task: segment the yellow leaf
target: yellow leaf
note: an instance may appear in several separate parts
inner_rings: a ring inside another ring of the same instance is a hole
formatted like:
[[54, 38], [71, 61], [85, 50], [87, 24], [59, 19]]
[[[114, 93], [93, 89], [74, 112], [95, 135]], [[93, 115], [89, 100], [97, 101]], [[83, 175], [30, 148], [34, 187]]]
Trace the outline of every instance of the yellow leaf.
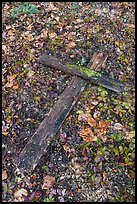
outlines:
[[120, 46], [120, 42], [118, 40], [117, 42], [116, 40], [115, 45], [119, 47]]
[[58, 23], [59, 20], [59, 16], [56, 16], [55, 19]]
[[70, 153], [71, 151], [70, 147], [67, 145], [63, 145], [63, 148], [65, 151]]
[[76, 23], [80, 23], [84, 21], [85, 20], [80, 19], [76, 19], [75, 21]]
[[7, 131], [2, 131], [2, 134], [5, 136], [7, 136], [9, 132]]

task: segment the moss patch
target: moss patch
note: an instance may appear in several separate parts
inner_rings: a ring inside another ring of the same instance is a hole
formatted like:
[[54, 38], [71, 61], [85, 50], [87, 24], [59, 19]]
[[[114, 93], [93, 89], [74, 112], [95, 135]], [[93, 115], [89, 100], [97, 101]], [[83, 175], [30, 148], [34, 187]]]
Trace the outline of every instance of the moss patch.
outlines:
[[68, 69], [71, 69], [79, 71], [89, 77], [92, 77], [101, 76], [101, 74], [93, 70], [89, 69], [86, 67], [78, 65], [74, 65], [68, 64], [66, 65], [70, 68]]

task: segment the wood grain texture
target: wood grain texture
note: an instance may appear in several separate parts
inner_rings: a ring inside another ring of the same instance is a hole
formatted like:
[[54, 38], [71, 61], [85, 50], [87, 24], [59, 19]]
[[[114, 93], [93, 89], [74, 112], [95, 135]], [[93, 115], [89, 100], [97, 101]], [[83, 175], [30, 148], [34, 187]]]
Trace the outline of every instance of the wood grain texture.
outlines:
[[[35, 168], [39, 162], [42, 156], [47, 153], [47, 148], [52, 141], [54, 139], [55, 139], [56, 134], [69, 113], [70, 112], [77, 101], [79, 97], [81, 92], [83, 91], [87, 84], [87, 81], [77, 76], [73, 76], [73, 77], [70, 83], [60, 96], [58, 100], [54, 105], [50, 112], [45, 116], [45, 118], [40, 125], [36, 131], [32, 136], [26, 145], [20, 153], [18, 157], [15, 161], [15, 163], [21, 172], [24, 173], [24, 172], [31, 173]], [[46, 65], [58, 68], [58, 66], [62, 67], [64, 71], [64, 65], [63, 65], [56, 59], [53, 60], [53, 58], [47, 56], [47, 58], [43, 58]], [[103, 64], [106, 59], [106, 55], [103, 60], [102, 58], [100, 63], [102, 63]], [[95, 64], [94, 61], [93, 64]], [[101, 83], [102, 85], [102, 80]], [[104, 83], [106, 82], [105, 80]]]
[[[107, 57], [106, 55], [101, 55], [101, 53], [97, 53], [95, 58], [95, 54], [93, 55], [92, 64], [91, 66], [90, 64], [90, 68], [86, 67], [82, 69], [82, 67], [78, 68], [80, 67], [76, 65], [73, 66], [69, 65], [64, 65], [61, 61], [54, 57], [45, 54], [41, 56], [38, 60], [38, 62], [43, 64], [54, 69], [57, 69], [62, 71], [70, 75], [75, 75], [87, 80], [88, 80], [95, 84], [100, 85], [108, 89], [118, 93], [119, 92], [127, 91], [128, 90], [128, 86], [127, 86], [123, 83], [119, 81], [103, 75], [96, 71], [93, 70], [96, 70], [103, 65], [104, 68]], [[95, 72], [95, 76], [92, 75], [92, 70], [94, 74]], [[95, 60], [99, 59], [98, 60], [98, 61]], [[90, 63], [91, 65], [91, 62]]]

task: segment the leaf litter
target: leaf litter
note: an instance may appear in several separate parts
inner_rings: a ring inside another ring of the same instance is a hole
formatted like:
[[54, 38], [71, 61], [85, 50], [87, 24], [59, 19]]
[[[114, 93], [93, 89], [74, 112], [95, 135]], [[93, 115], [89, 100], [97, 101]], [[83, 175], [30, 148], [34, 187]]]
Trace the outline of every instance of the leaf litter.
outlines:
[[[38, 202], [44, 201], [71, 202], [91, 201], [95, 202], [110, 201], [121, 202], [125, 201], [134, 202], [134, 153], [135, 149], [134, 144], [135, 134], [134, 130], [135, 126], [134, 119], [134, 88], [129, 95], [116, 95], [105, 90], [89, 84], [86, 91], [83, 92], [79, 101], [73, 109], [57, 136], [59, 139], [51, 144], [48, 153], [43, 159], [40, 166], [36, 168], [35, 176], [19, 179], [19, 175], [15, 175], [14, 170], [14, 159], [19, 153], [44, 118], [45, 114], [48, 113], [62, 92], [68, 84], [71, 78], [58, 71], [54, 72], [49, 68], [44, 68], [36, 63], [36, 58], [46, 51], [49, 54], [54, 55], [64, 61], [64, 63], [76, 63], [86, 57], [89, 61], [92, 55], [99, 49], [99, 51], [110, 50], [110, 55], [107, 61], [107, 66], [103, 67], [99, 70], [104, 72], [112, 77], [116, 78], [130, 84], [134, 84], [134, 26], [134, 2], [33, 2], [23, 5], [23, 2], [2, 2], [2, 10], [2, 81], [3, 87], [2, 98], [3, 108], [2, 112], [3, 136], [2, 141], [3, 155], [2, 159], [3, 163], [3, 202], [27, 201]], [[10, 16], [11, 11], [15, 11], [14, 15]], [[20, 6], [24, 11], [18, 10]], [[26, 9], [30, 9], [28, 13]], [[48, 179], [45, 175], [49, 175]]]

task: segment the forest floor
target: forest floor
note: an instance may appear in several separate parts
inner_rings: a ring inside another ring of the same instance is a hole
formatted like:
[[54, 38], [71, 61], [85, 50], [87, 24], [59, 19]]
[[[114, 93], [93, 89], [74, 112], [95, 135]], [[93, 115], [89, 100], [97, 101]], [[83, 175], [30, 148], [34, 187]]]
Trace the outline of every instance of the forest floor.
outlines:
[[[135, 82], [135, 2], [129, 2], [33, 2], [29, 3], [17, 2], [2, 2], [2, 135], [2, 183], [3, 189], [2, 198], [3, 202], [91, 202], [135, 202], [135, 171], [134, 167], [135, 153], [135, 90], [134, 86]], [[72, 78], [59, 71], [54, 71], [50, 68], [37, 63], [37, 58], [45, 52], [61, 59], [66, 63], [87, 63], [95, 51], [104, 52], [109, 51], [110, 55], [107, 60], [107, 66], [99, 71], [134, 87], [131, 91], [122, 93], [116, 93], [96, 85], [89, 83], [81, 95], [77, 103], [66, 119], [56, 137], [56, 140], [50, 144], [46, 155], [44, 155], [39, 164], [31, 175], [27, 175], [23, 177], [17, 174], [16, 168], [14, 165], [14, 160], [41, 123], [45, 116], [51, 109]]]

